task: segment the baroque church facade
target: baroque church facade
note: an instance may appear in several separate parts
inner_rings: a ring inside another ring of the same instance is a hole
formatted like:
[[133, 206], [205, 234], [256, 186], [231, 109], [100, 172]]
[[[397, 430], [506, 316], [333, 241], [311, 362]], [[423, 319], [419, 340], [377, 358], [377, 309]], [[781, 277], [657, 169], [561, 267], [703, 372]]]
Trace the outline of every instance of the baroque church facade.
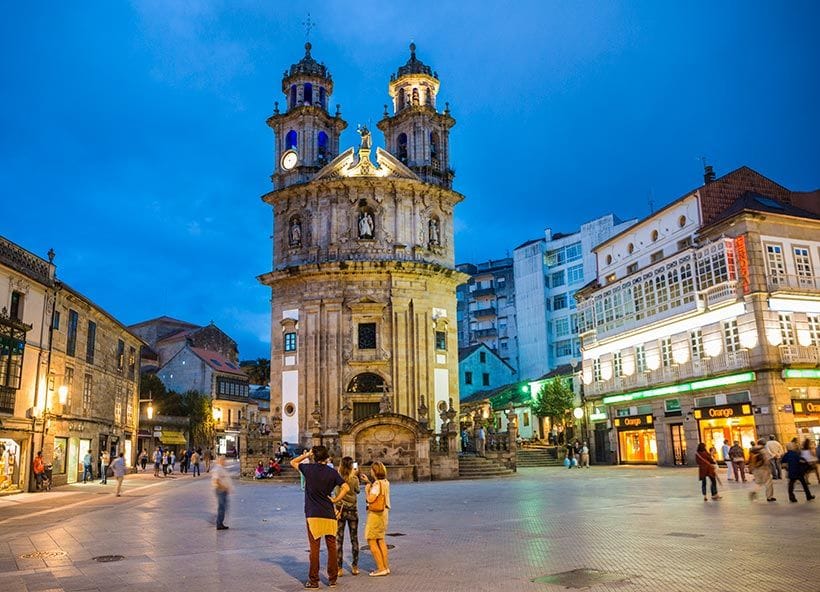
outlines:
[[[340, 151], [339, 138], [346, 125], [337, 106], [331, 114], [332, 77], [326, 66], [313, 59], [309, 42], [303, 58], [285, 71], [281, 87], [287, 103], [281, 111], [278, 104], [267, 122], [275, 134], [276, 168], [272, 176], [273, 190], [261, 198], [273, 208], [273, 269], [258, 279], [272, 290], [271, 414], [281, 419], [282, 440], [306, 445], [317, 440], [355, 455], [358, 461], [387, 460], [387, 464], [402, 465], [402, 456], [427, 454], [411, 448], [426, 448], [427, 429], [437, 431], [458, 406], [458, 363], [455, 288], [468, 277], [454, 268], [453, 209], [464, 197], [452, 189], [453, 172], [449, 162], [449, 132], [455, 123], [446, 104], [443, 110], [436, 105], [440, 84], [437, 73], [418, 59], [411, 43], [409, 60], [390, 77], [388, 88], [391, 105], [377, 125], [384, 134], [386, 149], [373, 148], [370, 129], [359, 127], [360, 146]], [[398, 418], [416, 421], [421, 427], [416, 443], [403, 441], [389, 425], [402, 423]], [[374, 425], [367, 438], [345, 442], [344, 435], [364, 421]]]

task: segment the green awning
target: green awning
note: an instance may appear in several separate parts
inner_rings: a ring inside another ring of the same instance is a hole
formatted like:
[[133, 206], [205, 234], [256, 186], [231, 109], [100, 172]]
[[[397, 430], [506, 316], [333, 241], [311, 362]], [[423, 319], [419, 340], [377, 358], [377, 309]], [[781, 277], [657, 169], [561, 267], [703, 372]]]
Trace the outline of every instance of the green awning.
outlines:
[[163, 430], [160, 439], [160, 443], [168, 445], [186, 445], [187, 442], [182, 432], [169, 430]]

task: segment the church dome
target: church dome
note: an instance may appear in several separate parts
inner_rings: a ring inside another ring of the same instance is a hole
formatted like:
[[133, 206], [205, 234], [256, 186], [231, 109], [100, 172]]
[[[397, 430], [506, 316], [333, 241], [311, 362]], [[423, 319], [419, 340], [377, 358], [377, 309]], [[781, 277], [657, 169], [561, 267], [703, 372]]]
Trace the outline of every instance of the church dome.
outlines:
[[405, 65], [399, 67], [397, 72], [393, 78], [395, 79], [406, 75], [419, 74], [430, 76], [437, 78], [437, 73], [433, 72], [431, 67], [426, 65], [421, 61], [417, 59], [415, 53], [416, 47], [415, 43], [411, 43], [409, 47], [410, 49], [410, 57]]
[[311, 54], [311, 50], [312, 46], [310, 42], [305, 43], [305, 56], [298, 62], [292, 65], [289, 70], [285, 74], [285, 78], [289, 78], [297, 76], [310, 76], [324, 78], [329, 80], [332, 78], [330, 73], [325, 65], [316, 61]]

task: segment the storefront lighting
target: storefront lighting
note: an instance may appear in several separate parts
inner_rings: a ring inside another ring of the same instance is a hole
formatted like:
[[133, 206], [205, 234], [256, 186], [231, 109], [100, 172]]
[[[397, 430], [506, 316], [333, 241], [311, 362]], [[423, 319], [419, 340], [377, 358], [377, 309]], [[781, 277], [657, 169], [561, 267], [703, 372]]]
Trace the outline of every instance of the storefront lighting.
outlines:
[[573, 411], [573, 416], [577, 419], [579, 420], [583, 417], [584, 413], [583, 409], [580, 407], [576, 407]]
[[799, 378], [820, 379], [820, 369], [794, 369], [791, 368], [782, 370], [782, 378]]
[[607, 417], [606, 413], [601, 412], [603, 413], [591, 413], [589, 417], [590, 421], [602, 421], [607, 419]]
[[146, 410], [147, 417], [149, 420], [153, 418], [154, 410], [152, 404], [149, 403]]
[[[744, 372], [720, 377], [667, 386], [624, 394], [605, 397], [603, 399], [603, 404], [611, 404], [672, 394], [682, 393], [695, 391], [724, 386], [732, 385], [756, 380], [756, 376], [754, 372]], [[820, 378], [820, 370], [816, 377]]]

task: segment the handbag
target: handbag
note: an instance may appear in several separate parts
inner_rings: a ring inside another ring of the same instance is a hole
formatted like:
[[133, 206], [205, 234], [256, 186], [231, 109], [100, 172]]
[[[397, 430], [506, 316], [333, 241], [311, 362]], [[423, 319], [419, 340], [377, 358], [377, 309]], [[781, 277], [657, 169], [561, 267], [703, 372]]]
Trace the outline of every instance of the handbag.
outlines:
[[374, 501], [369, 503], [367, 507], [368, 511], [380, 513], [380, 512], [384, 512], [386, 505], [386, 501], [385, 494], [383, 486], [380, 486], [380, 492]]

